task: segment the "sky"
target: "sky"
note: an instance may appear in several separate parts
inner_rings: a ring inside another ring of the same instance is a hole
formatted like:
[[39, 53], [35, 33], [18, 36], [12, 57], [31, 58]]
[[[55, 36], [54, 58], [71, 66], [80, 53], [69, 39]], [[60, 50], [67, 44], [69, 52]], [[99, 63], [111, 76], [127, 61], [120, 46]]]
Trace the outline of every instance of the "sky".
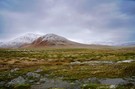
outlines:
[[20, 35], [28, 33], [46, 34], [51, 33], [66, 37], [66, 38], [74, 41], [86, 43], [103, 42], [113, 42], [117, 43], [120, 42], [124, 42], [135, 41], [135, 0], [0, 0], [0, 41], [7, 41], [19, 36]]

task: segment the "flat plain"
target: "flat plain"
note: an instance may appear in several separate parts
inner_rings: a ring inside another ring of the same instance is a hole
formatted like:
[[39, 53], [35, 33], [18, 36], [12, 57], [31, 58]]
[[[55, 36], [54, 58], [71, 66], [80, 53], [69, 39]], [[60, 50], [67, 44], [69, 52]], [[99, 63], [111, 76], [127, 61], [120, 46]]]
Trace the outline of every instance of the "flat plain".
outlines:
[[130, 47], [124, 48], [120, 47], [122, 48], [98, 48], [94, 49], [90, 48], [52, 48], [30, 49], [0, 49], [0, 89], [135, 89], [135, 49], [134, 47]]

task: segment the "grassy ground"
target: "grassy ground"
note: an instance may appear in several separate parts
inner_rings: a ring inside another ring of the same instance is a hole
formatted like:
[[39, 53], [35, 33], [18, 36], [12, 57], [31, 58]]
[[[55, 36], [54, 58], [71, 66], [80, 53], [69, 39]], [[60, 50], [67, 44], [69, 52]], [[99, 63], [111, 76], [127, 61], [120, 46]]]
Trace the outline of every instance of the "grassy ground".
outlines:
[[[30, 71], [34, 71], [40, 68], [41, 69], [44, 71], [40, 72], [41, 75], [48, 74], [50, 78], [51, 77], [63, 77], [64, 80], [74, 81], [75, 80], [88, 78], [92, 77], [96, 77], [101, 78], [108, 77], [112, 78], [119, 77], [124, 77], [135, 76], [135, 62], [130, 63], [106, 64], [91, 65], [85, 64], [71, 65], [71, 62], [75, 62], [77, 61], [81, 62], [90, 61], [112, 61], [116, 62], [116, 61], [132, 59], [135, 60], [135, 48], [125, 48], [105, 49], [97, 49], [79, 48], [66, 48], [62, 49], [45, 49], [41, 50], [37, 49], [0, 49], [0, 81], [10, 81], [10, 80], [22, 75], [23, 75]], [[10, 73], [13, 76], [8, 76], [11, 69], [15, 69], [13, 68], [19, 68], [20, 70], [13, 73]], [[85, 89], [89, 89], [87, 88], [82, 88]]]

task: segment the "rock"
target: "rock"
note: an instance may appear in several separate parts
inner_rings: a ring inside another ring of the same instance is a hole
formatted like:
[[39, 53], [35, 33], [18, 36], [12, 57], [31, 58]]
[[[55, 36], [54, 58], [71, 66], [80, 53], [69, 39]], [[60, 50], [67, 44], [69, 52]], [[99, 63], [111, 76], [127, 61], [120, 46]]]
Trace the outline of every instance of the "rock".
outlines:
[[82, 63], [78, 61], [74, 62], [69, 63], [72, 65], [78, 65]]
[[93, 77], [95, 78], [90, 78], [88, 79], [90, 83], [93, 83], [100, 84], [100, 82], [97, 78]]
[[41, 59], [41, 61], [44, 61], [46, 59]]
[[3, 87], [5, 84], [5, 82], [3, 81], [0, 82], [0, 87]]
[[15, 72], [21, 69], [18, 68], [14, 68], [13, 70], [12, 68], [10, 72]]
[[[36, 83], [37, 85], [33, 85], [32, 84], [31, 89], [50, 89], [54, 88], [55, 89], [56, 88], [57, 89], [61, 88], [59, 89], [78, 89], [80, 88], [75, 88], [69, 83], [65, 81], [59, 80], [50, 79], [46, 79], [46, 82], [42, 84], [38, 85], [38, 82]], [[76, 85], [76, 87], [77, 87], [77, 86]]]
[[26, 75], [26, 76], [36, 78], [40, 78], [41, 75], [33, 72], [28, 72]]
[[42, 83], [46, 82], [47, 78], [41, 78], [39, 82]]
[[110, 88], [111, 89], [115, 89], [116, 87], [116, 85], [110, 85], [109, 89]]
[[27, 82], [32, 83], [34, 82], [34, 80], [30, 80]]
[[18, 77], [14, 79], [9, 82], [8, 83], [9, 87], [10, 86], [18, 84], [19, 85], [27, 83], [26, 82], [26, 80], [21, 76]]
[[38, 69], [35, 71], [34, 72], [38, 73], [44, 71], [42, 69]]
[[41, 83], [39, 82], [35, 83], [38, 85]]
[[11, 77], [11, 73], [10, 74], [9, 72], [8, 77]]

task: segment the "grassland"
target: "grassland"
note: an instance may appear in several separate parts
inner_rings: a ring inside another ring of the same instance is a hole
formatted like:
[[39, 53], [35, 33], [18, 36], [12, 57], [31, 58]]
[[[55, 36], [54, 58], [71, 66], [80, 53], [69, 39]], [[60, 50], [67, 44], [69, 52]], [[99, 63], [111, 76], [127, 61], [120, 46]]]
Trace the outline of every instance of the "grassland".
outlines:
[[[93, 77], [100, 78], [121, 78], [126, 77], [135, 76], [135, 62], [127, 63], [126, 62], [120, 63], [116, 63], [116, 62], [124, 60], [135, 60], [135, 48], [110, 48], [98, 49], [78, 48], [62, 48], [64, 49], [57, 48], [53, 49], [50, 48], [46, 49], [20, 49], [0, 49], [0, 81], [8, 82], [15, 78], [19, 76], [23, 76], [29, 72], [32, 72], [37, 70], [38, 69], [42, 69], [42, 71], [38, 73], [43, 76], [43, 75], [47, 74], [49, 78], [53, 78], [62, 77], [63, 80], [70, 81], [80, 80], [89, 78]], [[106, 63], [94, 64], [80, 64], [83, 62], [89, 62], [92, 61], [108, 61], [115, 62], [110, 64]], [[14, 68], [19, 68], [19, 70], [11, 72], [11, 70], [16, 69]], [[90, 89], [84, 87], [81, 89]], [[0, 89], [4, 89], [4, 87], [1, 87]], [[91, 89], [95, 89], [97, 88], [93, 88]], [[23, 86], [27, 87], [24, 85], [23, 85]], [[29, 83], [28, 86], [29, 88]]]

